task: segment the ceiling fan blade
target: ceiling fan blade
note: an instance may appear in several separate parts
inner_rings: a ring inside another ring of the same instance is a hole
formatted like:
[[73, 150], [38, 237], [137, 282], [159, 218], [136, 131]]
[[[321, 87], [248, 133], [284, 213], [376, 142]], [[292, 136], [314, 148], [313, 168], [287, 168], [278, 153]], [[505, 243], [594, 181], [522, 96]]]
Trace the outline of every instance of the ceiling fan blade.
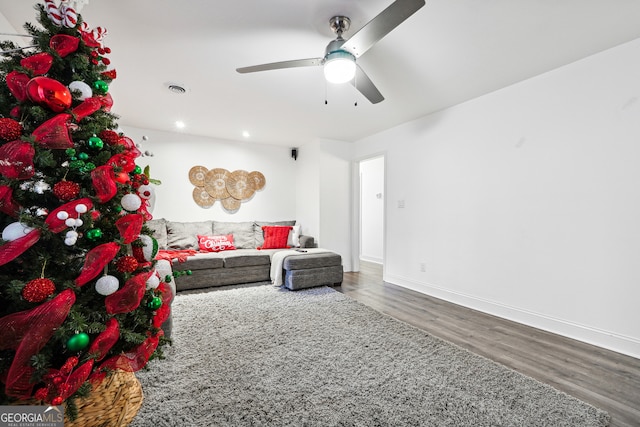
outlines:
[[298, 67], [317, 66], [322, 65], [323, 58], [310, 58], [308, 59], [293, 60], [271, 63], [258, 65], [239, 68], [235, 69], [239, 73], [248, 73], [271, 70], [280, 69], [293, 68]]
[[397, 0], [389, 6], [369, 22], [339, 47], [353, 54], [356, 58], [363, 54], [377, 42], [421, 8], [425, 5], [425, 0]]
[[384, 98], [370, 79], [362, 69], [359, 65], [357, 65], [355, 78], [351, 81], [352, 85], [368, 99], [372, 104], [376, 104], [384, 100]]

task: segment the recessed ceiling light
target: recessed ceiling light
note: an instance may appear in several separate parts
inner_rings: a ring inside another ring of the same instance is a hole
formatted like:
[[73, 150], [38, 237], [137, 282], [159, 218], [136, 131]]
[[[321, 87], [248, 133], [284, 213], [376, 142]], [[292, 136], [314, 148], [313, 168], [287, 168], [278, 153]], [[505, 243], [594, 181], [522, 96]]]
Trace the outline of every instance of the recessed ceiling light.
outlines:
[[184, 121], [179, 120], [175, 122], [175, 124], [176, 128], [181, 129], [185, 128], [186, 125]]
[[242, 132], [242, 136], [245, 138], [249, 138], [250, 137], [250, 133], [249, 132], [245, 130], [245, 131]]

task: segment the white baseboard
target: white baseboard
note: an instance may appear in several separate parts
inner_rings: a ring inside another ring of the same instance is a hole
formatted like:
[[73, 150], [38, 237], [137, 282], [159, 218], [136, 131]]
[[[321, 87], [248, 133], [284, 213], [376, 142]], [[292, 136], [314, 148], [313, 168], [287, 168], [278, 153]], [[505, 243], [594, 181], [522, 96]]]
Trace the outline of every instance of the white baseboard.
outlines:
[[384, 281], [450, 302], [462, 306], [553, 333], [640, 359], [640, 341], [634, 338], [552, 317], [531, 311], [461, 293], [454, 292], [440, 287], [400, 276], [390, 275], [385, 275]]
[[383, 263], [383, 259], [381, 258], [374, 257], [363, 255], [361, 255], [360, 258], [361, 261], [369, 262], [378, 264], [382, 265]]

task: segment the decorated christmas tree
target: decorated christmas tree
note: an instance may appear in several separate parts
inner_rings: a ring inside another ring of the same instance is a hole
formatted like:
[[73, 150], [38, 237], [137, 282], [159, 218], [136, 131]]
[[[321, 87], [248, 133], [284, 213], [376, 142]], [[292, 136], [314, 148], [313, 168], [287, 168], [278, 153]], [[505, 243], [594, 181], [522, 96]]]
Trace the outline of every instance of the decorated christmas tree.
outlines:
[[0, 43], [3, 52], [0, 64], [0, 240], [0, 405], [27, 400], [56, 405], [64, 403], [71, 409], [77, 397], [87, 393], [113, 370], [137, 371], [154, 355], [158, 355], [166, 341], [161, 326], [168, 319], [171, 292], [167, 283], [172, 277], [162, 277], [156, 272], [154, 257], [158, 246], [145, 222], [152, 218], [147, 209], [147, 200], [152, 193], [148, 178], [135, 162], [141, 154], [132, 140], [117, 130], [117, 117], [109, 111], [113, 103], [108, 87], [116, 78], [116, 70], [110, 67], [109, 48], [103, 44], [104, 29], [87, 25], [79, 13], [79, 2], [49, 0], [36, 7], [39, 26], [28, 23], [24, 26], [31, 44], [26, 48], [7, 41]]

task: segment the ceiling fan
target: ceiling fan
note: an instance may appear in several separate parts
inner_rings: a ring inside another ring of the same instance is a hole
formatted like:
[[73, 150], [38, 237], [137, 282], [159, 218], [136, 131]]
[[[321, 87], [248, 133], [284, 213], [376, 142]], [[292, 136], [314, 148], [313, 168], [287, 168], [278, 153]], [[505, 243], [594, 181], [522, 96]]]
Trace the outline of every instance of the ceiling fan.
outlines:
[[342, 83], [349, 82], [373, 104], [380, 102], [385, 99], [366, 74], [356, 62], [357, 58], [369, 50], [372, 46], [425, 5], [425, 0], [397, 0], [346, 40], [342, 36], [350, 27], [350, 18], [343, 16], [335, 16], [329, 20], [331, 29], [338, 36], [328, 44], [323, 57], [285, 61], [238, 68], [235, 70], [240, 73], [248, 73], [279, 69], [313, 66], [323, 66], [325, 77], [331, 83]]

